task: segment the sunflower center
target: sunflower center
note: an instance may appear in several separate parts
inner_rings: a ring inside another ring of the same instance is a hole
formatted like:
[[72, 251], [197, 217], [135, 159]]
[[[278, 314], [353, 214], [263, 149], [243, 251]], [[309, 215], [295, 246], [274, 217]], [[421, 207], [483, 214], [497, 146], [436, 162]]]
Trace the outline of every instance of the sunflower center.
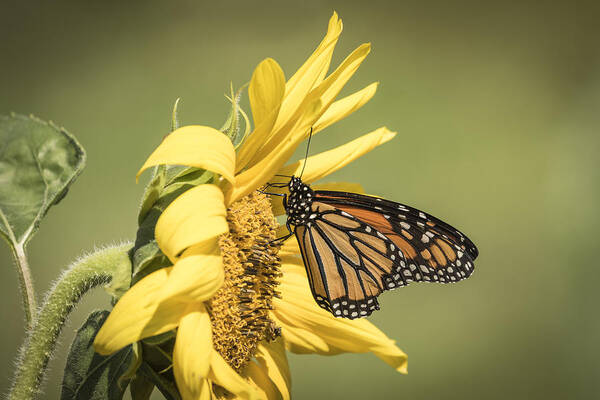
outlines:
[[279, 336], [279, 330], [269, 316], [274, 296], [279, 297], [276, 288], [280, 274], [280, 260], [277, 255], [280, 245], [272, 242], [276, 237], [277, 224], [272, 211], [269, 198], [261, 193], [255, 192], [232, 204], [228, 210], [227, 219], [229, 226], [229, 233], [221, 236], [219, 244], [223, 257], [225, 279], [223, 285], [211, 300], [209, 308], [213, 332], [213, 346], [233, 368], [240, 372], [252, 357], [259, 342], [263, 340], [272, 340]]

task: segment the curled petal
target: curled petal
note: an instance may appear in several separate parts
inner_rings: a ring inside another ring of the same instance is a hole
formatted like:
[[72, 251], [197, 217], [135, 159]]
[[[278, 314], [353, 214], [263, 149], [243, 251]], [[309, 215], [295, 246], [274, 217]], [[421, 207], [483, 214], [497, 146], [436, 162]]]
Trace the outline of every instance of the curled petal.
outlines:
[[374, 83], [361, 90], [332, 103], [314, 125], [313, 128], [313, 134], [320, 131], [346, 117], [356, 111], [369, 101], [374, 95], [377, 89], [378, 83]]
[[202, 302], [188, 305], [186, 315], [181, 318], [173, 352], [173, 371], [176, 382], [183, 399], [198, 399], [202, 398], [203, 391], [209, 390], [206, 378], [209, 370], [212, 351], [212, 331], [210, 318]]
[[242, 399], [249, 400], [257, 400], [262, 397], [260, 392], [255, 385], [242, 377], [234, 370], [226, 362], [217, 352], [213, 351], [211, 355], [211, 367], [209, 371], [209, 379], [213, 382]]
[[117, 303], [95, 338], [94, 345], [97, 352], [103, 355], [111, 354], [127, 345], [145, 338], [169, 331], [177, 327], [181, 318], [185, 313], [186, 309], [185, 305], [177, 301], [162, 302], [157, 298], [156, 294], [164, 285], [167, 281], [172, 268], [163, 268], [145, 277], [127, 291]]
[[[350, 142], [331, 150], [320, 153], [307, 159], [306, 166], [301, 180], [307, 183], [313, 182], [326, 176], [342, 168], [351, 162], [374, 149], [374, 148], [391, 140], [397, 133], [389, 131], [387, 128], [383, 127], [372, 132], [362, 136]], [[305, 161], [301, 160], [292, 164], [286, 166], [280, 169], [276, 174], [299, 176]]]
[[137, 174], [136, 179], [145, 170], [153, 166], [165, 164], [170, 165], [185, 165], [205, 169], [220, 174], [231, 183], [234, 184], [235, 156], [235, 150], [229, 138], [221, 132], [211, 127], [191, 125], [180, 128], [169, 134], [150, 156]]
[[[337, 318], [317, 305], [312, 296], [306, 275], [301, 266], [302, 261], [298, 258], [289, 257], [282, 260], [283, 277], [279, 287], [282, 294], [282, 299], [276, 299], [273, 314], [278, 324], [282, 326], [282, 335], [286, 343], [288, 350], [299, 353], [314, 352], [325, 355], [331, 355], [343, 352], [363, 353], [372, 352], [399, 372], [406, 373], [407, 367], [407, 355], [396, 346], [394, 341], [389, 338], [375, 326], [365, 319], [352, 320], [341, 318]], [[314, 343], [309, 339], [319, 337]]]
[[217, 186], [210, 184], [203, 184], [186, 191], [172, 202], [161, 215], [155, 227], [155, 237], [159, 246], [172, 262], [176, 261], [179, 254], [187, 248], [213, 238], [228, 231], [228, 225], [226, 219], [226, 211], [223, 193]]
[[218, 240], [213, 241], [194, 246], [185, 251], [182, 256], [173, 267], [168, 279], [160, 290], [154, 295], [158, 298], [165, 300], [176, 300], [184, 302], [200, 302], [205, 301], [212, 297], [222, 285], [224, 280], [224, 273], [222, 257], [218, 247]]

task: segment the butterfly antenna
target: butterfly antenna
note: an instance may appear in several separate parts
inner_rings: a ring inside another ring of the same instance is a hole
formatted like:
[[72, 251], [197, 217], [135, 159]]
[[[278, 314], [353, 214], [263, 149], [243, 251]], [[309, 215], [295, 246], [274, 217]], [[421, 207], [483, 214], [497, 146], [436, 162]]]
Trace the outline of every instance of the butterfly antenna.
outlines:
[[309, 136], [308, 140], [307, 145], [304, 163], [303, 167], [300, 174], [300, 179], [302, 176], [306, 166], [310, 143], [312, 138], [313, 128], [311, 127], [310, 129]]

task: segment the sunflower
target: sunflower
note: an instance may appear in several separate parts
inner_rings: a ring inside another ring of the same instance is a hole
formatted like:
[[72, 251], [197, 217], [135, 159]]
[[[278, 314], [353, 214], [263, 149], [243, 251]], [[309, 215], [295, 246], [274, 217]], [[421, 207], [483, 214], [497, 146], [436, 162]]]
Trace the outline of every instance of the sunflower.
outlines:
[[[255, 130], [236, 149], [230, 139], [220, 131], [206, 126], [185, 126], [170, 133], [147, 160], [139, 172], [158, 165], [181, 165], [211, 171], [215, 178], [208, 183], [195, 186], [174, 199], [159, 217], [154, 230], [155, 240], [171, 264], [142, 278], [121, 297], [95, 338], [94, 347], [99, 354], [110, 354], [129, 344], [176, 329], [172, 360], [173, 375], [183, 400], [234, 397], [247, 399], [290, 399], [290, 374], [285, 351], [331, 355], [346, 352], [372, 352], [401, 373], [406, 373], [407, 357], [394, 342], [366, 319], [352, 320], [336, 318], [318, 306], [313, 299], [295, 237], [280, 245], [275, 240], [281, 230], [275, 217], [284, 213], [280, 200], [273, 202], [259, 189], [279, 175], [299, 175], [304, 160], [286, 165], [296, 148], [310, 133], [315, 134], [358, 109], [375, 94], [376, 82], [338, 101], [336, 96], [369, 53], [370, 44], [360, 45], [327, 77], [333, 51], [342, 29], [342, 23], [335, 12], [329, 22], [327, 34], [314, 52], [287, 82], [280, 66], [271, 58], [261, 62], [254, 71], [248, 90]], [[395, 133], [380, 128], [342, 146], [308, 158], [302, 179], [309, 183], [324, 177], [394, 137]], [[331, 183], [317, 188], [361, 191], [359, 184]]]

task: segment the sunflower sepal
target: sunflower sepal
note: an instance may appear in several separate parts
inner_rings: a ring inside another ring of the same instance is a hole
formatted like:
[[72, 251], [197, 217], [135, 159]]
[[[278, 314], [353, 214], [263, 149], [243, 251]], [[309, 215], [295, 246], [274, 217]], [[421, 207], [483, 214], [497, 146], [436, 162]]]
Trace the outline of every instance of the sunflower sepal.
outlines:
[[209, 171], [192, 167], [166, 166], [163, 175], [154, 177], [152, 186], [147, 189], [139, 217], [139, 224], [134, 248], [131, 253], [132, 261], [132, 286], [145, 276], [157, 270], [172, 265], [168, 259], [160, 249], [155, 240], [155, 230], [156, 224], [161, 214], [175, 199], [188, 190], [199, 185], [214, 182], [215, 174]]
[[[231, 109], [226, 120], [223, 125], [219, 130], [228, 136], [236, 149], [240, 146], [246, 136], [250, 133], [251, 125], [248, 116], [244, 111], [239, 104], [243, 90], [248, 86], [247, 82], [234, 93], [233, 85], [230, 86], [230, 95], [225, 97], [231, 102]], [[244, 121], [244, 131], [242, 135], [241, 128], [240, 117], [242, 117]]]

